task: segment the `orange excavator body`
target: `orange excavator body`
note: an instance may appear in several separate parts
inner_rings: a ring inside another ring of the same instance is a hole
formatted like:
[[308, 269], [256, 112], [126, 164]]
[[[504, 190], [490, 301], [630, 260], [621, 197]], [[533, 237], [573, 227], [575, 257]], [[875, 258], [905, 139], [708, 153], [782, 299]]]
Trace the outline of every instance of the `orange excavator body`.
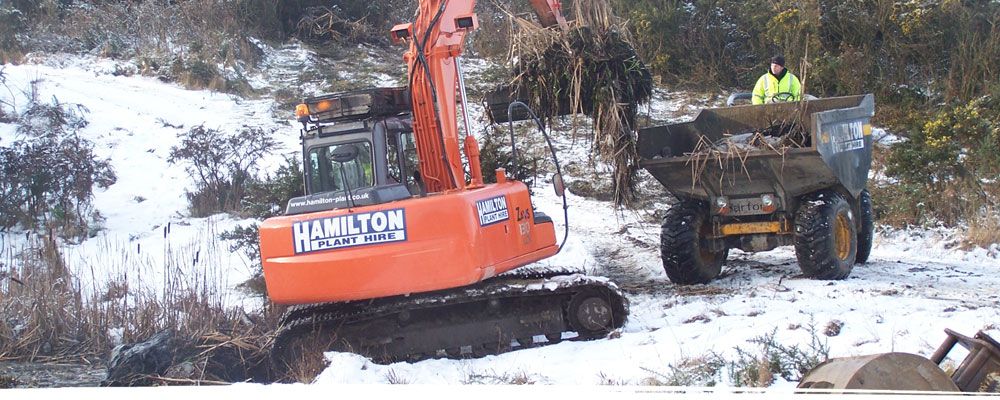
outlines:
[[[350, 209], [268, 219], [260, 228], [268, 293], [273, 302], [284, 304], [298, 304], [365, 299], [436, 290], [468, 285], [532, 262], [552, 256], [557, 250], [552, 222], [537, 224], [532, 221], [532, 209], [526, 188], [521, 182], [507, 182], [470, 190]], [[374, 213], [386, 215], [385, 229], [366, 235], [394, 235], [398, 241], [368, 246], [346, 243], [343, 247], [327, 250], [319, 248], [344, 244], [327, 243], [331, 229], [374, 232], [375, 218], [356, 218]], [[481, 216], [500, 220], [494, 223], [481, 220]], [[506, 219], [500, 205], [506, 200]], [[296, 224], [306, 233], [295, 233]], [[491, 202], [486, 206], [476, 206], [483, 201]], [[298, 250], [295, 235], [300, 235]], [[306, 237], [315, 234], [316, 240]], [[304, 239], [311, 243], [302, 245]]]
[[[404, 56], [410, 77], [412, 132], [418, 158], [422, 193], [367, 205], [341, 207], [268, 219], [259, 227], [263, 270], [269, 297], [279, 304], [300, 304], [377, 298], [466, 286], [503, 272], [550, 257], [558, 252], [552, 219], [535, 214], [527, 188], [522, 182], [507, 181], [501, 170], [497, 172], [498, 183], [484, 186], [479, 164], [478, 144], [467, 131], [463, 145], [468, 168], [463, 164], [458, 127], [458, 102], [461, 69], [458, 64], [466, 33], [476, 27], [473, 0], [420, 0], [417, 21], [393, 28], [393, 38], [409, 41], [410, 47]], [[557, 0], [531, 1], [544, 24], [564, 23]], [[308, 169], [310, 152], [304, 128], [304, 153]], [[309, 122], [308, 107], [301, 106], [300, 122]], [[312, 137], [323, 137], [322, 129]]]

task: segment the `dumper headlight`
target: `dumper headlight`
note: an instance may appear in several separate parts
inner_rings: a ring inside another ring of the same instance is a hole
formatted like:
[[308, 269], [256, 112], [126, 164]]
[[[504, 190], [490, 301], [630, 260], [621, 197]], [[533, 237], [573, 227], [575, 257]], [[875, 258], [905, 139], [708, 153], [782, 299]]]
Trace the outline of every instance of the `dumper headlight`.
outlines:
[[761, 198], [762, 211], [769, 213], [776, 211], [776, 204], [775, 200], [774, 195], [770, 194], [763, 194]]
[[720, 196], [715, 199], [715, 205], [719, 212], [719, 214], [725, 214], [729, 212], [729, 204], [728, 199], [724, 196]]

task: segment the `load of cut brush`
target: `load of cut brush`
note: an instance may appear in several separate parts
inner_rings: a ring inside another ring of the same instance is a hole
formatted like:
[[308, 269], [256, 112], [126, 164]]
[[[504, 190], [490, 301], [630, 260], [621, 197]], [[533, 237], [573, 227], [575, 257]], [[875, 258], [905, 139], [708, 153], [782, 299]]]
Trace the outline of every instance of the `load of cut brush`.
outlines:
[[637, 166], [635, 123], [638, 106], [649, 101], [652, 93], [652, 78], [648, 70], [636, 53], [622, 21], [612, 15], [608, 0], [577, 0], [575, 4], [575, 20], [570, 22], [569, 29], [544, 28], [530, 21], [516, 18], [517, 26], [512, 43], [512, 78], [507, 88], [520, 99], [527, 102], [540, 116], [550, 119], [559, 115], [585, 114], [593, 118], [593, 136], [590, 141], [592, 152], [613, 168], [614, 201], [617, 206], [628, 206], [635, 194]]
[[722, 139], [716, 141], [709, 146], [698, 149], [693, 153], [702, 152], [726, 152], [732, 148], [745, 151], [770, 150], [780, 152], [792, 148], [809, 147], [809, 136], [802, 125], [798, 123], [797, 119], [776, 121], [764, 129], [754, 129], [743, 132], [724, 134]]
[[773, 121], [768, 127], [741, 132], [723, 134], [722, 138], [714, 141], [709, 140], [704, 136], [700, 137], [691, 152], [687, 153], [688, 163], [692, 169], [692, 187], [694, 187], [705, 168], [710, 164], [717, 165], [722, 173], [718, 175], [722, 181], [726, 176], [733, 178], [732, 173], [742, 173], [751, 178], [750, 174], [746, 166], [746, 161], [751, 154], [763, 152], [772, 152], [783, 156], [789, 149], [809, 147], [811, 139], [809, 134], [796, 116], [790, 119]]

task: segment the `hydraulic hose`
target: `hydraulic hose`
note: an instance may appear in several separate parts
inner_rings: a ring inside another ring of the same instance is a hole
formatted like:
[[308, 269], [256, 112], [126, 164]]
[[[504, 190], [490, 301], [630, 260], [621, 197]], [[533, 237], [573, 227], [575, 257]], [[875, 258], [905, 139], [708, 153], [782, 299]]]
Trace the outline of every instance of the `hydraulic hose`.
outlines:
[[[455, 188], [460, 187], [459, 183], [452, 170], [447, 153], [447, 147], [443, 137], [440, 133], [443, 129], [440, 117], [440, 108], [433, 77], [430, 71], [429, 63], [426, 59], [424, 49], [433, 29], [438, 23], [446, 8], [447, 1], [442, 1], [438, 11], [424, 33], [424, 37], [422, 41], [418, 39], [415, 34], [413, 39], [416, 50], [416, 56], [419, 63], [423, 68], [431, 92], [434, 115], [436, 126], [439, 133], [438, 136], [441, 149], [441, 157], [445, 164], [450, 179]], [[410, 72], [409, 85], [412, 89], [416, 67], [415, 63]]]
[[[554, 163], [558, 179], [562, 182], [561, 166], [559, 162], [551, 140], [543, 123], [528, 105], [520, 101], [512, 101], [508, 107], [508, 119], [511, 141], [512, 155], [511, 153], [512, 165], [516, 168], [518, 167], [515, 141], [513, 123], [513, 110], [517, 107], [523, 107], [529, 114], [531, 118], [537, 125], [540, 131], [545, 139]], [[563, 204], [564, 222], [564, 236], [557, 253], [561, 252], [568, 238], [569, 229], [568, 204], [564, 186], [560, 194]]]

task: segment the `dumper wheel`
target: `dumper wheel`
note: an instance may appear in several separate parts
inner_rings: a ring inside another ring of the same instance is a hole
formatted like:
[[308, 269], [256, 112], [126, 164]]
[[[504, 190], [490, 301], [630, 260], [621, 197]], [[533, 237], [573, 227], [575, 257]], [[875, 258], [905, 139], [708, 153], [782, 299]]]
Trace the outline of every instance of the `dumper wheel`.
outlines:
[[796, 255], [801, 269], [806, 276], [816, 279], [829, 280], [845, 279], [850, 273], [856, 258], [858, 246], [858, 237], [855, 218], [850, 205], [842, 196], [834, 192], [822, 192], [815, 196], [805, 199], [798, 209], [795, 220], [795, 234], [794, 238]]
[[667, 213], [663, 220], [661, 231], [661, 256], [666, 274], [671, 282], [684, 285], [706, 283], [717, 277], [721, 272], [722, 266], [728, 255], [728, 249], [714, 252], [704, 247], [701, 238], [711, 232], [711, 227], [708, 221], [708, 210], [705, 204], [697, 202], [682, 202], [673, 206]]
[[860, 219], [860, 229], [858, 233], [858, 248], [855, 263], [860, 264], [866, 263], [869, 257], [873, 243], [874, 220], [871, 197], [867, 189], [863, 189], [859, 197]]

